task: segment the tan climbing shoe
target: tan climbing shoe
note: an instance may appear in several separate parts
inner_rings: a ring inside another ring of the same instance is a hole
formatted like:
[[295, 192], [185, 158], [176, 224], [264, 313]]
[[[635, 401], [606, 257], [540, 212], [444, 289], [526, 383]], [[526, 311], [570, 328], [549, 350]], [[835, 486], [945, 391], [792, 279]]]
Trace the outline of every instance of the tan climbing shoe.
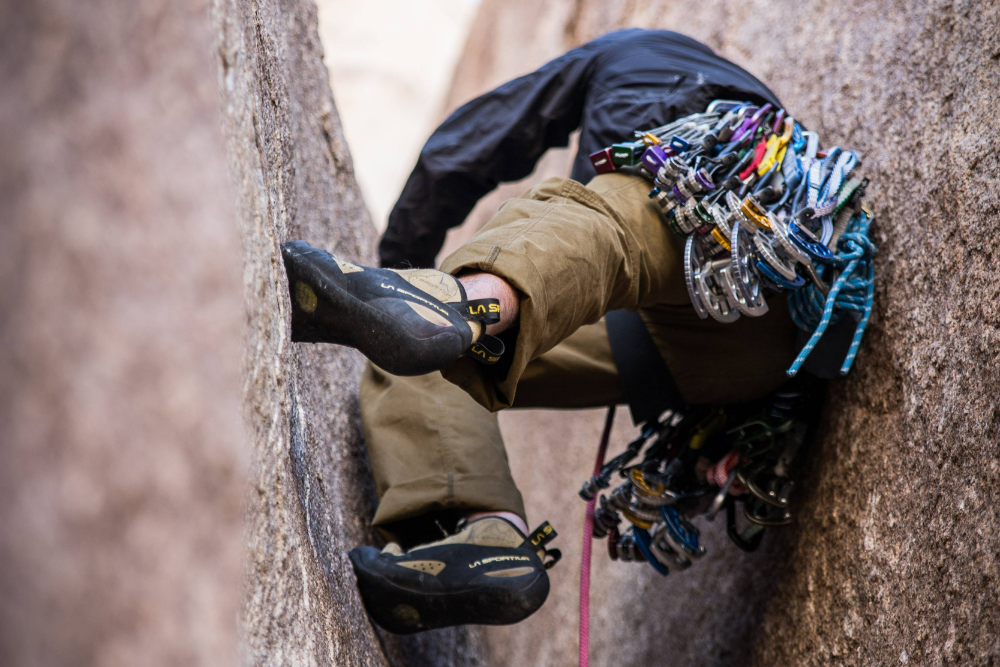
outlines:
[[466, 353], [484, 363], [496, 363], [503, 352], [503, 343], [485, 333], [485, 325], [500, 321], [500, 307], [497, 299], [468, 300], [462, 284], [454, 276], [432, 269], [393, 270], [366, 267], [348, 262], [300, 241], [290, 241], [281, 245], [292, 304], [292, 340], [296, 342], [333, 343], [356, 348], [382, 369], [394, 375], [420, 375], [444, 368]]
[[350, 552], [362, 599], [370, 616], [378, 625], [394, 633], [404, 634], [462, 624], [509, 624], [521, 621], [540, 607], [548, 596], [549, 584], [546, 569], [559, 559], [559, 550], [544, 548], [556, 533], [547, 522], [526, 538], [510, 521], [496, 517], [487, 517], [461, 525], [455, 534], [439, 541], [416, 547], [405, 553], [393, 542], [380, 552], [372, 547], [358, 547]]

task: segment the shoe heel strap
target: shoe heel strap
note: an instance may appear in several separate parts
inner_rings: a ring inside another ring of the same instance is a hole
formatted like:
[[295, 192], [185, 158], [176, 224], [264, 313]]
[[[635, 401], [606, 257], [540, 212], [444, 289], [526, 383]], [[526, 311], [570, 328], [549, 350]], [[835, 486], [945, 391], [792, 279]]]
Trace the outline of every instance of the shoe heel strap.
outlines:
[[558, 549], [546, 549], [545, 545], [555, 538], [557, 534], [553, 527], [546, 521], [528, 535], [520, 546], [520, 548], [528, 548], [534, 551], [543, 551], [543, 564], [546, 569], [553, 567], [561, 558], [563, 553]]
[[486, 334], [482, 334], [479, 340], [472, 345], [469, 351], [475, 360], [486, 365], [494, 365], [499, 361], [505, 350], [505, 346], [501, 340], [493, 336]]
[[470, 321], [478, 321], [485, 325], [500, 323], [500, 303], [498, 299], [492, 298], [483, 298], [485, 299], [464, 300], [457, 303], [448, 304], [458, 311], [465, 320]]

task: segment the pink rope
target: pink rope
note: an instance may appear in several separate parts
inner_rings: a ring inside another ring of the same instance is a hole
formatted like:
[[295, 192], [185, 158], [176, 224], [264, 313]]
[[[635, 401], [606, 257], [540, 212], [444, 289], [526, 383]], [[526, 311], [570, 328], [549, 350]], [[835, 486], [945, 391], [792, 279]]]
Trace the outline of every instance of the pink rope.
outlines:
[[[593, 517], [596, 500], [596, 496], [588, 502], [585, 515], [580, 580], [579, 621], [579, 667], [589, 667], [589, 599], [591, 554], [593, 527]], [[608, 412], [599, 448], [594, 474], [599, 474], [603, 465], [615, 412], [615, 406], [610, 406]]]

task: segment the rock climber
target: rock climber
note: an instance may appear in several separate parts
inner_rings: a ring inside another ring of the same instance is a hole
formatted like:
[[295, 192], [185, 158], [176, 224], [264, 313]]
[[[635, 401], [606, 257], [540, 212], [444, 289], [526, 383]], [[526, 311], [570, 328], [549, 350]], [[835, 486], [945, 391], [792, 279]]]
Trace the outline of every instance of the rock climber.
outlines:
[[[607, 34], [473, 100], [456, 110], [428, 139], [393, 211], [378, 249], [382, 268], [362, 266], [295, 240], [282, 245], [292, 303], [292, 341], [346, 345], [360, 350], [369, 360], [361, 384], [362, 425], [379, 504], [372, 523], [389, 542], [383, 549], [362, 545], [350, 553], [364, 605], [374, 621], [391, 632], [406, 633], [460, 624], [508, 624], [525, 619], [543, 604], [550, 587], [545, 567], [556, 559], [549, 524], [529, 533], [523, 499], [511, 476], [495, 413], [506, 408], [589, 408], [625, 402], [602, 316], [619, 309], [638, 311], [687, 404], [721, 404], [756, 399], [779, 387], [796, 352], [796, 332], [781, 295], [771, 296], [768, 314], [727, 324], [697, 317], [685, 288], [681, 240], [665, 226], [644, 178], [623, 172], [597, 174], [587, 156], [644, 128], [658, 126], [704, 109], [715, 98], [781, 105], [765, 84], [694, 39], [674, 32], [632, 29]], [[578, 129], [578, 148], [570, 178], [550, 178], [505, 203], [488, 224], [434, 269], [447, 229], [460, 225], [479, 199], [499, 184], [528, 176], [547, 149], [566, 145]], [[729, 359], [739, 350], [755, 350], [736, 367]]]

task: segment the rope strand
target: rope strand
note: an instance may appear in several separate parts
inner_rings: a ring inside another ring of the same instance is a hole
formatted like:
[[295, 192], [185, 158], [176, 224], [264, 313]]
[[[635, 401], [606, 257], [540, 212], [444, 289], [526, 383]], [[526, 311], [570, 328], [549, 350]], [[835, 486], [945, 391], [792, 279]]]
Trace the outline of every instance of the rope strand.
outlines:
[[[591, 553], [595, 502], [596, 496], [588, 501], [585, 519], [581, 562], [579, 612], [579, 667], [589, 667], [589, 598]], [[594, 472], [594, 476], [599, 475], [603, 466], [611, 430], [615, 414], [615, 405], [609, 407], [601, 439]]]
[[[873, 216], [865, 211], [853, 216], [845, 232], [839, 240], [832, 267], [841, 272], [825, 298], [816, 286], [811, 284], [791, 293], [788, 300], [789, 311], [794, 323], [801, 329], [813, 332], [810, 338], [788, 370], [786, 374], [792, 378], [796, 375], [831, 323], [835, 324], [848, 312], [860, 312], [851, 345], [840, 370], [840, 375], [846, 375], [852, 365], [871, 314], [874, 294], [874, 270], [872, 259], [875, 252], [875, 246], [867, 236]], [[826, 267], [821, 267], [821, 273], [827, 271]]]

